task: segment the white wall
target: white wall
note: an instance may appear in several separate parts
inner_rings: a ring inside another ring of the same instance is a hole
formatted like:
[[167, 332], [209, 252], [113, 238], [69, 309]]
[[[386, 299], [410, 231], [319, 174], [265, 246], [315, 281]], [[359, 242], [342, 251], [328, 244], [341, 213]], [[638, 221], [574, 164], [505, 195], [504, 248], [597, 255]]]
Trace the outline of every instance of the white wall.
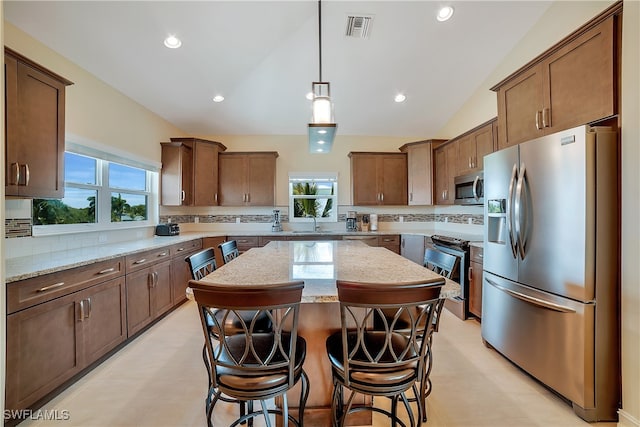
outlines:
[[640, 200], [640, 125], [640, 1], [624, 1], [622, 53], [622, 235], [622, 350], [623, 410], [620, 415], [620, 426], [640, 426], [640, 261], [640, 226], [639, 222]]

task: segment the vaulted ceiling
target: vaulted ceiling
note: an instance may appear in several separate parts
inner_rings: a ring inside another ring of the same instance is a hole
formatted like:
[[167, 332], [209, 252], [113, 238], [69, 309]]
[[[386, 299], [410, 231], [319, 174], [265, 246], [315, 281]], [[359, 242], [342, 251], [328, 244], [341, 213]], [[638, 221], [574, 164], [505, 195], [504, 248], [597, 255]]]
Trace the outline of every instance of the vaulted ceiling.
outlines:
[[[318, 3], [314, 1], [3, 1], [6, 20], [184, 131], [196, 135], [256, 134], [263, 135], [305, 134], [310, 117], [310, 102], [304, 97], [311, 89], [311, 82], [318, 80]], [[425, 137], [435, 134], [463, 104], [549, 7], [550, 1], [484, 1], [446, 2], [454, 7], [455, 13], [448, 22], [438, 22], [435, 18], [442, 1], [331, 1], [322, 1], [322, 78], [330, 82], [338, 134]], [[344, 36], [349, 15], [372, 17], [369, 38], [357, 38]], [[171, 33], [182, 39], [182, 48], [167, 49], [162, 42]], [[406, 102], [396, 104], [393, 99], [398, 92], [406, 94]], [[214, 103], [211, 98], [219, 93], [225, 97], [224, 102]]]

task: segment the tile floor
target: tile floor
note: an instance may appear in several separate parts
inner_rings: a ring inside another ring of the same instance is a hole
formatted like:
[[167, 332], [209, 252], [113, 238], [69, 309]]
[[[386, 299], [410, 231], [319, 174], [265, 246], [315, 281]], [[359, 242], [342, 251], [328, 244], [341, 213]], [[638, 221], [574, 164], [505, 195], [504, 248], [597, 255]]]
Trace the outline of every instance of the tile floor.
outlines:
[[[180, 307], [58, 396], [45, 405], [42, 409], [68, 411], [70, 419], [63, 421], [26, 420], [19, 426], [98, 427], [108, 426], [155, 427], [205, 426], [204, 397], [207, 381], [200, 355], [203, 341], [195, 303], [189, 302]], [[572, 426], [615, 427], [616, 423], [587, 424], [574, 414], [570, 406], [521, 371], [493, 350], [485, 348], [481, 341], [479, 323], [471, 320], [463, 322], [445, 310], [439, 331], [434, 338], [434, 365], [432, 373], [433, 391], [428, 400], [428, 426], [447, 427], [481, 427]], [[216, 426], [229, 426], [229, 416], [237, 412], [236, 405], [217, 408], [213, 418]], [[388, 426], [389, 422], [382, 418], [374, 418], [374, 426]]]

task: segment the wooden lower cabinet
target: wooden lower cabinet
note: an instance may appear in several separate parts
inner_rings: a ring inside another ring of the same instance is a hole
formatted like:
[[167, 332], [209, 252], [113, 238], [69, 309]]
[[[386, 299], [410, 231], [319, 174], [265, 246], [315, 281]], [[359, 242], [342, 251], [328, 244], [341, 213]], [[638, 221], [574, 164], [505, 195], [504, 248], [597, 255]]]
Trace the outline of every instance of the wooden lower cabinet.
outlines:
[[118, 345], [126, 339], [125, 312], [125, 282], [123, 276], [91, 287], [8, 315], [7, 320], [7, 356], [5, 409], [24, 409], [32, 405]]
[[162, 314], [173, 307], [172, 294], [171, 271], [171, 260], [166, 260], [126, 275], [127, 301], [127, 325], [128, 335], [131, 336], [138, 332]]
[[469, 300], [469, 312], [480, 319], [482, 316], [482, 296], [483, 274], [483, 248], [475, 246], [471, 246], [471, 255], [469, 271], [469, 287], [470, 291]]
[[195, 239], [195, 240], [175, 245], [171, 249], [172, 258], [171, 265], [171, 274], [172, 300], [174, 306], [182, 303], [187, 300], [186, 293], [186, 289], [189, 281], [192, 277], [190, 268], [185, 258], [199, 251], [203, 248], [202, 243], [202, 239]]

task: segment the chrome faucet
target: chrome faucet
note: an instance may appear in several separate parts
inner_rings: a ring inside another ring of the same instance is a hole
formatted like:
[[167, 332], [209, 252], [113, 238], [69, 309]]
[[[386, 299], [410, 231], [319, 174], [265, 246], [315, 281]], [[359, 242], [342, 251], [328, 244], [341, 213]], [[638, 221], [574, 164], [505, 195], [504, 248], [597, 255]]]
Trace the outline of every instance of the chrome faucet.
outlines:
[[306, 216], [313, 219], [313, 232], [319, 231], [319, 227], [317, 225], [316, 217], [312, 215], [307, 214]]

